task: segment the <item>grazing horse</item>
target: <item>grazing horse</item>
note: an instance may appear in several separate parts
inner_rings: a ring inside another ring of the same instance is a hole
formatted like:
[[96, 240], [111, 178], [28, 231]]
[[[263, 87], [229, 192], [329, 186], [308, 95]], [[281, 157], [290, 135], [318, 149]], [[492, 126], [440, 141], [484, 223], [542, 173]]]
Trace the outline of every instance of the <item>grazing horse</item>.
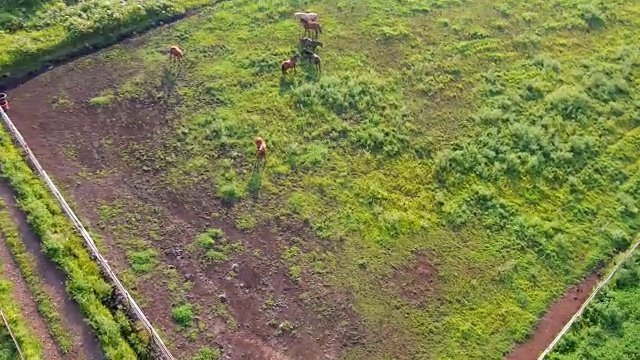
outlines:
[[310, 34], [312, 29], [315, 33], [315, 38], [319, 37], [318, 36], [318, 33], [322, 34], [322, 28], [321, 24], [315, 21], [305, 20], [306, 19], [301, 19], [300, 21], [305, 31], [304, 30], [304, 34], [305, 36], [308, 32]]
[[311, 13], [297, 12], [295, 13], [294, 14], [294, 19], [299, 20], [304, 19], [306, 20], [317, 21], [318, 18], [318, 14], [316, 13]]
[[254, 143], [256, 144], [257, 150], [257, 156], [260, 158], [264, 158], [266, 157], [267, 149], [266, 143], [264, 139], [260, 137], [256, 137], [255, 139], [254, 137]]
[[179, 47], [174, 45], [175, 46], [171, 46], [169, 50], [169, 54], [170, 60], [174, 61], [179, 60], [181, 61], [183, 58], [183, 52]]
[[323, 46], [322, 42], [306, 37], [302, 37], [300, 40], [300, 44], [303, 49], [310, 48], [311, 48], [311, 50], [315, 52], [317, 46], [322, 47], [324, 47]]
[[315, 67], [318, 72], [321, 72], [321, 59], [318, 55], [307, 50], [304, 50], [305, 58]]
[[300, 54], [296, 54], [291, 58], [282, 62], [281, 68], [283, 76], [285, 73], [286, 75], [287, 70], [291, 69], [292, 68], [294, 69], [294, 73], [296, 73], [296, 64], [299, 58]]

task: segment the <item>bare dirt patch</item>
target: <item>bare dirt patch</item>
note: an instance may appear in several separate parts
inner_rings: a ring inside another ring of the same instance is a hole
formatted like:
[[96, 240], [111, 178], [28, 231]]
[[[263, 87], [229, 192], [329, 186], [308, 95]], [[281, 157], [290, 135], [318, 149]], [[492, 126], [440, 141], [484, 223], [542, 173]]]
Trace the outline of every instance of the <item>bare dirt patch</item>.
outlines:
[[[201, 346], [220, 345], [227, 359], [337, 359], [345, 347], [363, 342], [365, 338], [349, 294], [333, 288], [316, 277], [305, 278], [299, 282], [293, 282], [281, 258], [282, 252], [299, 237], [314, 242], [313, 236], [302, 227], [289, 227], [284, 224], [259, 224], [251, 233], [241, 233], [235, 227], [230, 208], [215, 198], [212, 188], [205, 185], [177, 190], [167, 187], [165, 176], [171, 162], [163, 160], [173, 146], [169, 139], [175, 104], [139, 99], [124, 101], [100, 108], [90, 105], [89, 100], [104, 90], [117, 86], [135, 71], [135, 67], [114, 67], [96, 56], [53, 70], [15, 89], [10, 95], [12, 99], [10, 115], [43, 166], [75, 204], [78, 212], [96, 228], [101, 219], [99, 209], [101, 204], [126, 199], [128, 219], [119, 218], [101, 227], [107, 258], [119, 274], [128, 269], [126, 251], [115, 231], [125, 225], [127, 234], [134, 234], [157, 251], [162, 270], [136, 282], [134, 292], [140, 297], [143, 309], [153, 323], [163, 329], [165, 339], [177, 358], [188, 358]], [[228, 261], [215, 264], [201, 264], [186, 250], [197, 235], [211, 228], [223, 229], [230, 241], [241, 241], [245, 251], [231, 255]], [[181, 330], [172, 319], [171, 311], [174, 294], [161, 271], [178, 271], [181, 277], [180, 284], [191, 283], [183, 298], [197, 309], [195, 321], [200, 329], [193, 338], [188, 335], [191, 330]], [[151, 241], [150, 218], [161, 225], [161, 231]], [[230, 315], [217, 315], [213, 309], [220, 309], [221, 295]], [[140, 217], [142, 207], [152, 209], [152, 216]], [[52, 98], [52, 94], [64, 96], [64, 102]], [[135, 46], [143, 37], [122, 46]], [[94, 175], [80, 177], [83, 171]]]
[[516, 346], [505, 358], [505, 360], [535, 360], [546, 348], [586, 300], [589, 296], [591, 291], [597, 284], [600, 279], [600, 274], [591, 274], [579, 284], [568, 289], [564, 296], [557, 301], [552, 305], [541, 319], [532, 337], [525, 342]]
[[[75, 340], [75, 346], [66, 356], [74, 359], [99, 360], [104, 358], [100, 345], [88, 326], [84, 321], [84, 317], [78, 305], [68, 297], [65, 286], [66, 276], [46, 256], [41, 250], [39, 239], [28, 225], [27, 220], [23, 213], [18, 210], [16, 202], [6, 183], [0, 181], [0, 195], [7, 206], [7, 210], [13, 219], [28, 250], [36, 260], [38, 272], [43, 279], [46, 287], [45, 291], [52, 297], [57, 308], [61, 315], [66, 328], [70, 330]], [[51, 339], [47, 329], [40, 329], [40, 325], [45, 326], [41, 319], [37, 314], [37, 307], [30, 295], [23, 302], [34, 311], [28, 318], [33, 319], [39, 334], [44, 335], [41, 331], [46, 331], [47, 337], [40, 337], [45, 341], [47, 356], [55, 357], [57, 353], [57, 348], [51, 348], [56, 344], [50, 344]], [[11, 256], [3, 241], [0, 256]], [[20, 292], [26, 297], [28, 292], [26, 284], [22, 283]], [[19, 278], [19, 269], [14, 268], [14, 274]], [[13, 259], [4, 261], [15, 265]]]

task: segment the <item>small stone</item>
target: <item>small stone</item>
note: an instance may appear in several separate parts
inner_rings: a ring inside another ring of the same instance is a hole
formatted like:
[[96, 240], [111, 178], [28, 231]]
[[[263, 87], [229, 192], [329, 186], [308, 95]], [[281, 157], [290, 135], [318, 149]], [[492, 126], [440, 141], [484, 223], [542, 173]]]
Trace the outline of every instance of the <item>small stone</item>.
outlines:
[[185, 279], [187, 280], [191, 280], [193, 278], [193, 274], [191, 274], [187, 273], [186, 275], [185, 273]]
[[222, 294], [218, 296], [219, 301], [224, 303], [228, 300], [226, 295], [224, 294]]
[[231, 267], [231, 268], [234, 272], [238, 272], [239, 264], [237, 263], [233, 263]]

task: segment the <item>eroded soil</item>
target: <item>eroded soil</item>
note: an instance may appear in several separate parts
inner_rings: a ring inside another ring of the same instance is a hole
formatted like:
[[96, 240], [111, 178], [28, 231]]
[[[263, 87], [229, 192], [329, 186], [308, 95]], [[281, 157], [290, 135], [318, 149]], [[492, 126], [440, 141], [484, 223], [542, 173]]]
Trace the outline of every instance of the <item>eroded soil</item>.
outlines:
[[[108, 259], [118, 273], [127, 272], [127, 245], [122, 242], [122, 228], [157, 251], [159, 265], [152, 273], [129, 284], [150, 321], [163, 330], [163, 337], [177, 359], [189, 358], [200, 346], [218, 345], [228, 359], [336, 359], [346, 347], [366, 341], [365, 333], [353, 308], [350, 295], [315, 278], [296, 283], [288, 275], [288, 268], [281, 260], [282, 251], [300, 238], [313, 240], [313, 235], [304, 228], [275, 223], [259, 224], [251, 233], [241, 233], [235, 228], [230, 208], [216, 199], [211, 188], [204, 187], [176, 190], [169, 188], [162, 181], [167, 169], [153, 165], [161, 162], [147, 157], [171, 153], [171, 144], [166, 142], [173, 117], [171, 103], [142, 99], [114, 103], [104, 109], [91, 106], [88, 101], [105, 89], [113, 88], [133, 73], [134, 68], [115, 66], [101, 59], [98, 55], [51, 71], [13, 90], [10, 116], [43, 166], [75, 205], [76, 210], [103, 236]], [[186, 250], [198, 234], [215, 227], [224, 230], [229, 240], [242, 242], [244, 252], [230, 256], [229, 261], [213, 265], [202, 264]], [[171, 310], [178, 300], [187, 301], [196, 308], [195, 326], [183, 331], [172, 319]], [[102, 221], [100, 208], [115, 201], [125, 201], [127, 214], [151, 213], [147, 216], [116, 217], [110, 221]], [[181, 299], [176, 299], [175, 284], [165, 275], [172, 271], [179, 272], [179, 284], [190, 283]], [[221, 316], [212, 309], [219, 309], [222, 302], [231, 316]], [[144, 38], [127, 41], [124, 47], [140, 45]], [[158, 234], [151, 235], [150, 223], [160, 223]], [[197, 327], [196, 336], [188, 336]]]

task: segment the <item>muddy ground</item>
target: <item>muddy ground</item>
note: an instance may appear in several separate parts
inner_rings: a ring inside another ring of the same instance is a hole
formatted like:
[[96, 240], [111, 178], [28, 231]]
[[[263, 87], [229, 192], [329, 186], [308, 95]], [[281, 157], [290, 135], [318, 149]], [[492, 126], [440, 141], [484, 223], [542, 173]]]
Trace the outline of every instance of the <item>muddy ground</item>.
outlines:
[[[43, 166], [70, 200], [81, 218], [103, 238], [106, 257], [118, 274], [130, 276], [128, 259], [129, 243], [121, 238], [129, 231], [157, 251], [159, 264], [153, 273], [125, 283], [132, 291], [150, 321], [162, 331], [162, 336], [176, 358], [186, 359], [202, 346], [219, 347], [227, 359], [337, 359], [347, 348], [367, 342], [383, 342], [382, 338], [371, 338], [353, 308], [350, 294], [330, 286], [318, 278], [306, 278], [301, 284], [292, 281], [282, 260], [283, 251], [300, 239], [308, 239], [307, 243], [319, 244], [305, 226], [280, 223], [259, 224], [250, 234], [237, 231], [229, 208], [214, 196], [213, 186], [178, 190], [169, 188], [162, 181], [167, 168], [162, 166], [148, 168], [144, 164], [155, 164], [154, 154], [171, 154], [173, 144], [168, 141], [176, 114], [165, 104], [145, 98], [113, 103], [101, 108], [90, 105], [89, 101], [103, 90], [116, 88], [136, 72], [135, 63], [124, 66], [109, 63], [97, 54], [56, 68], [20, 86], [9, 93], [11, 104], [10, 116]], [[535, 359], [584, 301], [596, 280], [590, 276], [580, 287], [582, 291], [572, 290], [548, 311], [531, 340], [516, 347], [506, 359]], [[397, 291], [403, 300], [415, 307], [423, 308], [426, 295], [437, 293], [436, 270], [426, 256], [418, 256], [409, 268], [404, 268], [389, 279], [387, 286]], [[204, 265], [186, 249], [196, 236], [210, 228], [221, 228], [231, 242], [240, 241], [245, 250], [218, 265]], [[176, 303], [176, 282], [166, 274], [176, 270], [179, 277], [178, 284], [191, 283], [179, 297], [197, 307], [195, 325], [190, 329], [182, 329], [172, 320], [171, 309]], [[101, 215], [101, 207], [117, 201], [124, 203], [124, 212], [106, 222]], [[145, 37], [128, 40], [122, 47], [140, 46]], [[188, 335], [193, 328], [200, 330], [196, 337]], [[221, 308], [228, 308], [228, 314], [220, 313]]]
[[[71, 63], [52, 70], [11, 91], [10, 116], [43, 166], [74, 205], [76, 210], [104, 239], [105, 256], [120, 275], [129, 267], [126, 260], [127, 248], [117, 230], [124, 226], [158, 252], [159, 265], [154, 273], [130, 285], [150, 321], [162, 330], [164, 339], [176, 358], [186, 359], [202, 346], [219, 347], [228, 359], [336, 359], [346, 347], [362, 343], [366, 337], [347, 293], [330, 287], [319, 279], [298, 284], [292, 281], [281, 258], [282, 251], [299, 239], [312, 239], [313, 235], [302, 226], [293, 227], [289, 224], [260, 224], [249, 234], [238, 232], [230, 215], [230, 209], [215, 198], [211, 189], [192, 189], [183, 192], [166, 188], [160, 181], [163, 169], [149, 171], [131, 163], [132, 150], [141, 148], [169, 152], [164, 140], [171, 128], [171, 115], [164, 118], [157, 115], [172, 110], [155, 101], [135, 100], [99, 109], [89, 104], [89, 100], [102, 90], [116, 87], [133, 69], [109, 65], [94, 57], [97, 66], [81, 66]], [[241, 241], [245, 250], [223, 264], [204, 266], [187, 252], [187, 246], [199, 234], [213, 227], [223, 229], [230, 241]], [[176, 302], [174, 285], [165, 275], [172, 270], [179, 271], [179, 283], [192, 282], [181, 297], [196, 307], [197, 337], [188, 335], [194, 328], [182, 329], [171, 318], [171, 308]], [[100, 216], [100, 206], [122, 200], [129, 214], [151, 213], [148, 218], [113, 220], [106, 224]], [[150, 221], [161, 224], [159, 233], [151, 237]], [[222, 316], [218, 310], [222, 302], [231, 316]], [[131, 47], [143, 40], [128, 41]]]

